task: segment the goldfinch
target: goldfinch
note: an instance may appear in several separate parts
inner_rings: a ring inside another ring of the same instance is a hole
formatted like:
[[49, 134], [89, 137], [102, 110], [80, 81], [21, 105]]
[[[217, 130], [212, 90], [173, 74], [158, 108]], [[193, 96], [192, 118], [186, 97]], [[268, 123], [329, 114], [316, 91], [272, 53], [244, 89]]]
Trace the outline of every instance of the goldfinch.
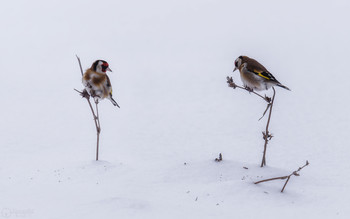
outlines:
[[239, 56], [235, 61], [235, 67], [233, 71], [233, 72], [238, 69], [239, 69], [242, 82], [248, 89], [254, 90], [256, 91], [267, 90], [273, 86], [278, 86], [288, 90], [290, 90], [289, 88], [281, 84], [265, 67], [255, 60], [246, 56]]
[[85, 73], [83, 75], [82, 82], [85, 87], [86, 91], [90, 94], [89, 95], [93, 97], [96, 103], [100, 100], [106, 98], [110, 100], [114, 106], [116, 106], [120, 108], [116, 101], [112, 98], [112, 88], [109, 77], [107, 76], [106, 72], [108, 71], [112, 72], [113, 71], [109, 68], [109, 64], [106, 61], [102, 60], [96, 60], [89, 69], [87, 69]]

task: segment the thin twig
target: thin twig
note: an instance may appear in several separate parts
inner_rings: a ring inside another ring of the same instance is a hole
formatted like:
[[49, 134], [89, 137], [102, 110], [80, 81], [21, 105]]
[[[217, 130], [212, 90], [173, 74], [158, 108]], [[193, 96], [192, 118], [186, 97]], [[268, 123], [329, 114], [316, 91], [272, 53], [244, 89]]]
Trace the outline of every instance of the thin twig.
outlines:
[[99, 119], [98, 115], [95, 114], [94, 110], [90, 101], [90, 96], [84, 88], [84, 91], [82, 92], [76, 89], [73, 89], [78, 92], [82, 97], [87, 99], [88, 103], [94, 118], [96, 129], [97, 133], [101, 132], [100, 131]]
[[[268, 128], [269, 128], [270, 121], [272, 112], [273, 105], [275, 97], [275, 91], [274, 87], [272, 87], [273, 91], [273, 96], [271, 102], [267, 105], [271, 105], [270, 106], [266, 107], [270, 109], [269, 112], [269, 116], [267, 122], [265, 134], [263, 131], [263, 139], [265, 140], [264, 147], [263, 156], [261, 164], [261, 168], [262, 167], [266, 165], [266, 153], [268, 141], [273, 137], [269, 132]], [[265, 111], [264, 115], [266, 113]]]
[[234, 89], [238, 88], [248, 91], [250, 93], [252, 93], [258, 96], [263, 99], [267, 102], [270, 103], [270, 97], [269, 99], [266, 95], [265, 97], [248, 88], [249, 87], [243, 87], [238, 85], [234, 83], [232, 77], [228, 77], [227, 75], [227, 80], [228, 86], [233, 88]]
[[99, 140], [101, 129], [99, 118], [98, 103], [98, 101], [95, 101], [97, 117], [97, 122], [96, 126], [97, 132], [97, 141], [96, 156], [96, 161], [98, 160], [99, 156]]
[[98, 103], [100, 102], [96, 101], [95, 101], [96, 109], [96, 113], [99, 130], [98, 128], [98, 132], [102, 131], [101, 130], [101, 128], [99, 118], [99, 117]]
[[80, 59], [76, 54], [76, 56], [78, 60], [81, 72], [82, 77], [83, 75], [83, 71]]
[[[88, 103], [94, 118], [95, 125], [97, 134], [97, 143], [96, 156], [96, 160], [98, 160], [99, 152], [99, 138], [101, 130], [99, 118], [98, 111], [98, 105], [97, 107], [98, 102], [95, 101], [96, 107], [96, 113], [98, 114], [95, 114], [95, 112], [90, 101], [90, 96], [86, 90], [85, 88], [82, 92], [77, 90], [78, 89], [73, 89], [76, 91], [84, 98], [86, 99]], [[76, 55], [80, 68], [82, 76], [83, 76], [83, 71], [81, 63], [80, 58]]]
[[219, 158], [215, 158], [216, 163], [217, 162], [221, 162], [223, 160], [222, 155], [223, 154], [219, 153]]
[[268, 128], [269, 128], [270, 121], [272, 112], [272, 109], [275, 97], [275, 90], [272, 86], [273, 92], [273, 97], [271, 98], [265, 95], [266, 96], [263, 96], [255, 92], [251, 89], [247, 87], [243, 87], [236, 84], [234, 82], [232, 78], [233, 77], [227, 77], [227, 80], [228, 86], [233, 88], [234, 89], [239, 88], [245, 90], [258, 96], [263, 99], [268, 103], [266, 108], [263, 114], [259, 120], [259, 121], [264, 117], [268, 110], [269, 110], [269, 116], [268, 118], [266, 127], [265, 132], [262, 132], [264, 141], [264, 148], [262, 161], [261, 163], [261, 167], [265, 166], [266, 164], [266, 153], [268, 141], [273, 137], [269, 132]]
[[286, 181], [281, 191], [282, 192], [283, 192], [286, 186], [290, 179], [291, 175], [289, 176], [288, 176]]
[[258, 121], [260, 121], [265, 115], [268, 110], [271, 106], [271, 103], [270, 103], [266, 105], [268, 106], [267, 107], [263, 114], [259, 119]]
[[275, 180], [281, 179], [282, 180], [287, 178], [289, 176], [284, 176], [280, 177], [276, 177], [263, 180], [256, 182], [253, 184], [258, 184], [264, 182]]
[[282, 180], [287, 179], [281, 191], [282, 192], [284, 192], [285, 189], [287, 184], [289, 181], [291, 177], [291, 176], [295, 175], [293, 176], [300, 176], [299, 173], [303, 168], [309, 165], [309, 163], [307, 160], [306, 163], [304, 166], [298, 168], [298, 170], [294, 171], [289, 175], [285, 176], [277, 177], [266, 179], [259, 181], [258, 181], [253, 184], [258, 184], [264, 182], [275, 180], [281, 179]]

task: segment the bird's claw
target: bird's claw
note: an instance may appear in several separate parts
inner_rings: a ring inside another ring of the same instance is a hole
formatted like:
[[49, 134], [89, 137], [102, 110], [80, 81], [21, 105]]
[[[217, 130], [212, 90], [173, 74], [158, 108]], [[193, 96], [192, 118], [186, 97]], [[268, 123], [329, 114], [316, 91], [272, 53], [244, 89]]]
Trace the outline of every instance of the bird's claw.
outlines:
[[269, 103], [271, 102], [271, 98], [265, 95], [264, 99]]
[[253, 90], [252, 88], [251, 88], [246, 85], [244, 87], [249, 93], [254, 91]]
[[90, 96], [86, 89], [85, 89], [79, 94], [84, 98], [89, 99], [90, 97]]

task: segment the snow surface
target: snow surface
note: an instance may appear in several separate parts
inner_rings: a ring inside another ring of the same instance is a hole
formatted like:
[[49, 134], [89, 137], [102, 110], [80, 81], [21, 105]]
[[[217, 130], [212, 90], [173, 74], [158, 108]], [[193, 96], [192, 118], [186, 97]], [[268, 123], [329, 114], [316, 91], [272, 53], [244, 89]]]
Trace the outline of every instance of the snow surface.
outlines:
[[[0, 218], [235, 218], [350, 218], [350, 167], [349, 128], [350, 116], [348, 68], [350, 44], [350, 1], [225, 1], [215, 0], [137, 1], [63, 1], [15, 0], [3, 2], [0, 10], [1, 38], [0, 42], [2, 75], [0, 145]], [[267, 154], [267, 167], [259, 168], [263, 146], [262, 134], [267, 120], [258, 121], [266, 105], [262, 100], [241, 90], [227, 88], [226, 76], [231, 76], [241, 85], [238, 72], [232, 73], [233, 61], [240, 55], [247, 55], [263, 63], [280, 82], [291, 88], [291, 92], [278, 88], [270, 128], [275, 137], [269, 142]], [[107, 60], [114, 71], [110, 75], [115, 97], [122, 109], [115, 108], [109, 101], [100, 102], [100, 110], [102, 127], [100, 161], [95, 161], [95, 127], [87, 104], [73, 89], [82, 89], [81, 77], [75, 54], [79, 55], [85, 70], [97, 59]], [[311, 164], [301, 171], [301, 177], [292, 177], [284, 193], [279, 193], [284, 182], [280, 180], [256, 185], [253, 181], [289, 174], [307, 161]], [[213, 162], [219, 153], [223, 154], [223, 163]]]

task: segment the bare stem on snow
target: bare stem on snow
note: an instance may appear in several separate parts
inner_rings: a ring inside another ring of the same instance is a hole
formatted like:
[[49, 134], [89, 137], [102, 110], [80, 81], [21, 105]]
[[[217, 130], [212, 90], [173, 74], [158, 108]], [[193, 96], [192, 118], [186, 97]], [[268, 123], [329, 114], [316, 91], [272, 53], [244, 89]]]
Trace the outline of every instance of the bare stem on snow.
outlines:
[[275, 180], [281, 179], [282, 180], [286, 179], [286, 181], [281, 191], [282, 193], [285, 189], [285, 188], [291, 177], [291, 176], [295, 175], [293, 176], [300, 176], [299, 172], [305, 167], [309, 165], [309, 163], [307, 160], [306, 163], [304, 166], [300, 167], [295, 171], [293, 171], [290, 175], [278, 177], [271, 178], [255, 182], [254, 184], [258, 184], [264, 182]]
[[263, 114], [259, 120], [261, 120], [265, 115], [268, 110], [269, 110], [269, 114], [266, 126], [265, 132], [262, 132], [264, 141], [264, 146], [263, 157], [261, 163], [261, 167], [266, 166], [266, 153], [268, 141], [273, 137], [272, 134], [269, 133], [269, 127], [272, 111], [272, 109], [275, 97], [275, 90], [272, 86], [273, 92], [273, 97], [271, 98], [265, 95], [265, 96], [260, 95], [260, 94], [255, 92], [251, 89], [247, 87], [243, 87], [236, 84], [234, 82], [232, 78], [233, 77], [227, 77], [227, 80], [228, 86], [233, 88], [234, 89], [238, 88], [241, 89], [245, 90], [256, 95], [261, 98], [267, 102], [267, 106]]
[[[90, 101], [90, 97], [89, 93], [88, 93], [85, 88], [83, 91], [80, 91], [76, 89], [73, 89], [76, 91], [84, 98], [86, 99], [88, 103], [94, 118], [95, 125], [97, 134], [96, 153], [96, 161], [98, 160], [99, 156], [99, 138], [101, 130], [100, 122], [99, 120], [98, 105], [98, 101], [95, 101], [96, 113], [95, 115], [95, 112]], [[77, 55], [76, 57], [77, 57], [81, 72], [81, 75], [83, 75], [83, 71], [80, 59]]]

